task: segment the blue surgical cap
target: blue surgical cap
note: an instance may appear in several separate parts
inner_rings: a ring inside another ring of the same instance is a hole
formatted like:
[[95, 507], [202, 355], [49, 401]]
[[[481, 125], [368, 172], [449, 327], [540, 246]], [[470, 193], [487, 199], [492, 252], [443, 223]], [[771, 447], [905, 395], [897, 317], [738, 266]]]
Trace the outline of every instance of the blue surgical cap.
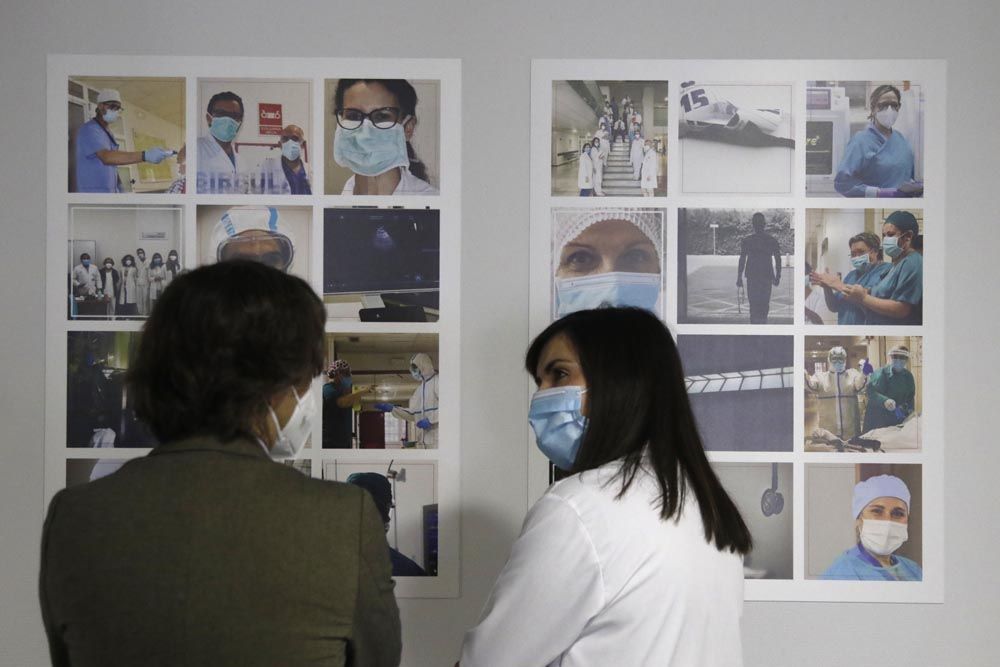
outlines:
[[853, 517], [856, 519], [868, 504], [879, 497], [891, 497], [900, 499], [904, 502], [909, 510], [911, 498], [911, 494], [905, 483], [897, 477], [889, 475], [879, 475], [860, 482], [854, 488], [852, 505]]

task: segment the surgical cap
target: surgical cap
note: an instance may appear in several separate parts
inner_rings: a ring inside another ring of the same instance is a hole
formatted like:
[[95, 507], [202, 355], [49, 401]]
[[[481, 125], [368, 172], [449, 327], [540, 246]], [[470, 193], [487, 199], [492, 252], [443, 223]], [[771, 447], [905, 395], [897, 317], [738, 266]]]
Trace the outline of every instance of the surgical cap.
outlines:
[[235, 206], [226, 211], [215, 225], [212, 232], [212, 245], [216, 250], [217, 259], [221, 257], [222, 248], [232, 239], [244, 232], [252, 230], [258, 230], [270, 233], [279, 241], [286, 255], [286, 268], [292, 262], [296, 245], [296, 238], [287, 225], [281, 222], [278, 210], [274, 207], [260, 206]]
[[904, 502], [909, 510], [911, 498], [910, 493], [905, 483], [897, 477], [889, 475], [879, 475], [860, 482], [855, 485], [853, 494], [852, 507], [854, 519], [858, 518], [865, 507], [877, 498], [886, 497], [898, 498]]
[[565, 246], [594, 224], [609, 220], [625, 220], [630, 222], [646, 235], [655, 247], [658, 255], [662, 258], [663, 253], [662, 242], [662, 214], [659, 210], [639, 208], [589, 208], [585, 209], [559, 209], [554, 212], [555, 242], [557, 257]]
[[835, 346], [829, 350], [828, 359], [832, 361], [835, 358], [842, 359], [846, 361], [847, 357], [847, 353], [845, 349], [841, 346]]
[[390, 483], [384, 475], [370, 472], [351, 473], [347, 478], [347, 483], [363, 488], [371, 495], [384, 523], [388, 523], [390, 519], [390, 509], [392, 505], [392, 492]]
[[912, 232], [915, 234], [919, 234], [919, 225], [914, 215], [908, 211], [898, 210], [892, 213], [886, 218], [885, 223], [893, 225], [902, 232]]
[[109, 102], [117, 102], [121, 105], [122, 101], [120, 94], [116, 89], [102, 89], [98, 94], [97, 99], [98, 104]]
[[331, 363], [328, 370], [331, 372], [337, 372], [349, 374], [351, 373], [351, 368], [349, 364], [346, 360], [342, 359], [337, 359]]

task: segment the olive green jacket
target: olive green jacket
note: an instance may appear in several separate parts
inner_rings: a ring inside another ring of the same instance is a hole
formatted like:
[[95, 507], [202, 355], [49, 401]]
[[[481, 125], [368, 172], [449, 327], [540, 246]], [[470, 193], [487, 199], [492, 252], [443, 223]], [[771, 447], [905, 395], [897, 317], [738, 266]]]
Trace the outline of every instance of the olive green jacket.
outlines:
[[400, 658], [400, 626], [383, 523], [368, 493], [355, 486], [309, 478], [288, 466], [272, 462], [258, 442], [194, 439], [161, 446], [103, 479], [62, 490], [51, 501], [43, 532], [40, 583], [41, 606], [53, 664], [58, 667], [265, 666], [397, 666]]

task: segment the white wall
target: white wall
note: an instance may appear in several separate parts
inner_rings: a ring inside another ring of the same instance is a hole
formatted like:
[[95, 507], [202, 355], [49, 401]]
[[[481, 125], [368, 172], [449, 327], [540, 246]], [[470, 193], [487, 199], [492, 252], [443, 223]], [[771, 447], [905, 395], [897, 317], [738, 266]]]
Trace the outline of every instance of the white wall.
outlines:
[[541, 6], [536, 0], [349, 3], [301, 2], [279, 18], [265, 0], [217, 0], [211, 4], [93, 1], [85, 3], [4, 3], [0, 9], [0, 87], [18, 119], [0, 128], [0, 219], [6, 237], [0, 247], [0, 312], [5, 313], [2, 348], [6, 381], [0, 387], [0, 413], [4, 426], [0, 455], [0, 587], [4, 621], [0, 625], [0, 662], [6, 667], [47, 665], [36, 591], [43, 490], [43, 280], [45, 232], [44, 164], [46, 53], [82, 53], [312, 56], [463, 57], [463, 226], [462, 381], [463, 407], [461, 599], [401, 601], [406, 667], [453, 665], [464, 630], [476, 617], [520, 527], [525, 508], [527, 383], [520, 365], [528, 330], [529, 77], [531, 57], [706, 58], [873, 58], [936, 57], [949, 58], [948, 151], [933, 158], [948, 160], [948, 228], [948, 290], [939, 315], [948, 323], [946, 401], [946, 603], [939, 605], [749, 603], [743, 619], [747, 667], [793, 667], [829, 664], [986, 667], [995, 664], [995, 626], [1000, 613], [995, 555], [1000, 548], [1000, 535], [983, 519], [996, 504], [995, 477], [1000, 465], [1000, 448], [989, 446], [997, 418], [987, 369], [1000, 366], [1000, 349], [991, 341], [999, 324], [990, 245], [996, 214], [992, 201], [1000, 136], [984, 121], [983, 110], [1000, 108], [1000, 89], [994, 83], [1000, 52], [994, 33], [1000, 14], [996, 0], [914, 1], [891, 15], [862, 0], [772, 0], [766, 7], [734, 0], [703, 3], [669, 0], [641, 5], [643, 20], [630, 27], [627, 37], [610, 29], [607, 3], [590, 0]]

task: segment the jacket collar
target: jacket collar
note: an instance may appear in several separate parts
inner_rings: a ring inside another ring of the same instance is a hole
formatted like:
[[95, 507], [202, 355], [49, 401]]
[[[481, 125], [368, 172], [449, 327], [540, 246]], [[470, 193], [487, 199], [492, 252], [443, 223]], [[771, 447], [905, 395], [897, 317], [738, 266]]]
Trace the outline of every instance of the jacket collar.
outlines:
[[202, 451], [213, 451], [232, 455], [256, 458], [270, 459], [269, 455], [259, 441], [245, 437], [241, 437], [228, 441], [223, 442], [212, 436], [194, 436], [194, 437], [162, 444], [154, 448], [149, 455], [154, 456], [183, 452]]

